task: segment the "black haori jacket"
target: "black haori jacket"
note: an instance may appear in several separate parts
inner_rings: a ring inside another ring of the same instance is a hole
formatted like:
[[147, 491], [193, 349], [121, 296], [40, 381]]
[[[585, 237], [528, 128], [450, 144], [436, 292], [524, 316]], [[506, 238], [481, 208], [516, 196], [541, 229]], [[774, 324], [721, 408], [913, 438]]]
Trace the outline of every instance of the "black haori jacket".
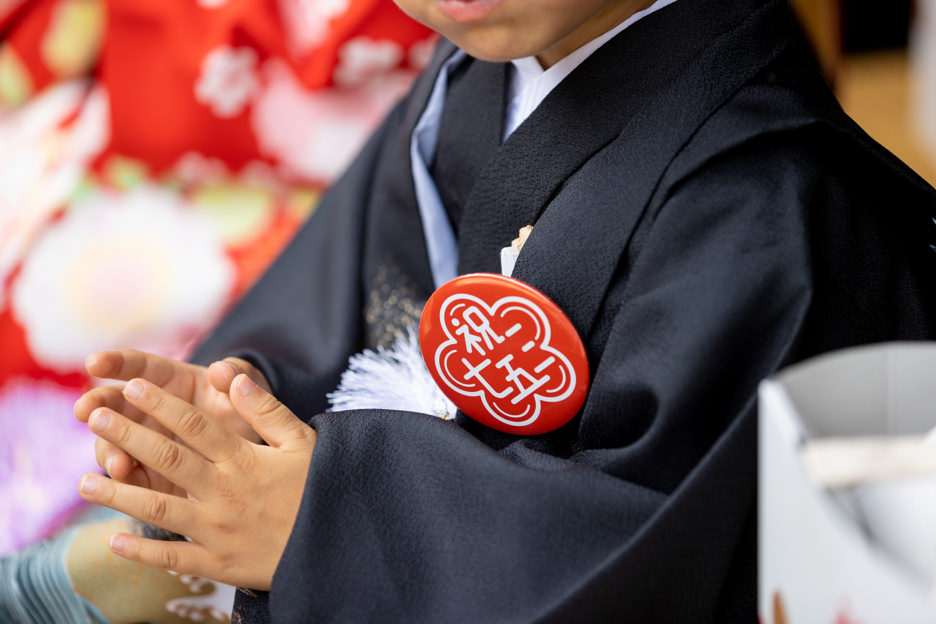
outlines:
[[287, 250], [195, 356], [200, 363], [237, 353], [261, 367], [278, 397], [319, 432], [301, 508], [269, 594], [240, 595], [236, 612], [243, 621], [326, 622], [754, 622], [756, 607], [756, 389], [759, 381], [787, 364], [829, 350], [883, 340], [932, 338], [936, 324], [936, 193], [847, 119], [796, 38], [785, 0], [680, 0], [629, 27], [581, 64], [479, 168], [459, 225], [460, 272], [499, 271], [498, 254], [525, 224], [535, 224], [513, 274], [547, 294], [566, 312], [585, 342], [591, 370], [590, 391], [576, 419], [555, 433], [525, 439], [491, 431], [461, 416], [454, 423], [410, 412], [375, 410], [322, 414], [349, 357], [413, 323], [433, 288], [410, 169], [409, 140], [440, 66], [454, 48], [445, 42], [406, 100], [394, 110]]

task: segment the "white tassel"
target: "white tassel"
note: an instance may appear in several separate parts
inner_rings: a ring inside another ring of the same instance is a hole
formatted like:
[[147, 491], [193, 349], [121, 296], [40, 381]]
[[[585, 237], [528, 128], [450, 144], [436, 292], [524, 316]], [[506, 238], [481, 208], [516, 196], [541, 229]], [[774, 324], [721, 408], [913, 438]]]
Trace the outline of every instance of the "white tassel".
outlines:
[[341, 411], [357, 409], [389, 409], [423, 413], [446, 419], [453, 419], [456, 409], [453, 403], [441, 392], [428, 371], [421, 354], [415, 328], [410, 326], [405, 334], [398, 335], [391, 348], [378, 347], [376, 351], [368, 349], [349, 358], [349, 367], [342, 375], [338, 388], [327, 396], [331, 404], [330, 411]]

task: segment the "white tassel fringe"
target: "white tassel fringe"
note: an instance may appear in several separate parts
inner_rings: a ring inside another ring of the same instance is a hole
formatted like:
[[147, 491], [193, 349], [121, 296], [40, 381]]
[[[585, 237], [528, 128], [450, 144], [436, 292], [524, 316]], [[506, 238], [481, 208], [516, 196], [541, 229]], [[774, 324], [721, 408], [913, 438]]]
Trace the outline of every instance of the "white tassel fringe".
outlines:
[[330, 411], [341, 411], [357, 409], [389, 409], [423, 413], [446, 419], [454, 418], [456, 407], [439, 389], [430, 374], [423, 360], [415, 328], [410, 326], [405, 334], [398, 335], [391, 348], [378, 347], [376, 351], [368, 349], [349, 358], [349, 367], [342, 375], [338, 388], [327, 396], [331, 404]]

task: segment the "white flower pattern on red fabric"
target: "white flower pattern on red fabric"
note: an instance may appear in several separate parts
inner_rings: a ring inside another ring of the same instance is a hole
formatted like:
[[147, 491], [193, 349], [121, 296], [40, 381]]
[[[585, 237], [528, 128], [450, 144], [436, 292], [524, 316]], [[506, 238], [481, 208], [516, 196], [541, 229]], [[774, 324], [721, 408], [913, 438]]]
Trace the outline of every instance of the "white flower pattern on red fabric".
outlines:
[[329, 182], [343, 170], [391, 105], [404, 93], [412, 78], [412, 72], [397, 70], [354, 87], [329, 89], [311, 92], [305, 89], [285, 63], [272, 61], [264, 66], [265, 89], [258, 97], [252, 108], [250, 121], [260, 149], [265, 155], [277, 159], [280, 168], [286, 175], [305, 180]]
[[195, 185], [207, 182], [214, 182], [229, 178], [231, 174], [223, 161], [219, 159], [205, 156], [200, 153], [191, 151], [183, 154], [172, 168], [173, 174], [182, 182], [189, 185]]
[[[31, 101], [31, 106], [22, 108], [0, 122], [0, 193], [0, 284], [4, 284], [45, 224], [67, 199], [81, 180], [89, 163], [104, 147], [109, 139], [108, 126], [109, 107], [106, 92], [100, 88], [89, 90], [85, 80], [73, 80], [51, 87]], [[5, 289], [0, 288], [0, 308], [5, 305]], [[70, 127], [66, 120], [76, 115]]]
[[[95, 469], [91, 432], [71, 416], [87, 353], [105, 347], [136, 347], [178, 357], [239, 297], [313, 207], [323, 184], [330, 182], [413, 76], [393, 67], [372, 86], [334, 87], [331, 80], [342, 43], [361, 35], [398, 41], [411, 52], [402, 64], [415, 68], [413, 40], [429, 32], [399, 27], [401, 18], [381, 0], [308, 0], [156, 2], [141, 10], [136, 0], [76, 0], [44, 2], [0, 0], [0, 21], [23, 9], [5, 33], [19, 42], [2, 54], [0, 84], [0, 333], [0, 355], [8, 365], [0, 373], [0, 424], [8, 434], [0, 442], [0, 496], [9, 503], [0, 510], [0, 556], [37, 540], [81, 501], [75, 485], [83, 472]], [[48, 69], [40, 54], [52, 39], [68, 68], [78, 59], [100, 58], [109, 67], [118, 56], [147, 76], [147, 106], [140, 106], [140, 90], [126, 71], [80, 72], [87, 79], [45, 84]], [[89, 10], [107, 5], [106, 38], [119, 44], [98, 49], [99, 37], [61, 38], [49, 8], [59, 4]], [[285, 73], [261, 117], [250, 112], [265, 86], [262, 70], [273, 57], [313, 78], [304, 86]], [[160, 127], [186, 128], [214, 114], [214, 132], [160, 132]], [[165, 59], [164, 45], [172, 45], [176, 72], [147, 71]], [[178, 28], [196, 21], [207, 35], [175, 40]], [[278, 113], [295, 113], [300, 131], [289, 137], [291, 117], [276, 119]], [[256, 139], [249, 132], [261, 126], [273, 135]], [[150, 189], [160, 184], [166, 193], [147, 190], [118, 197], [129, 189]], [[309, 96], [309, 90], [339, 92], [322, 99]], [[294, 89], [298, 97], [292, 105], [283, 101]], [[148, 37], [126, 37], [142, 27]], [[309, 170], [313, 177], [289, 174]], [[153, 121], [154, 108], [165, 113]]]
[[283, 24], [291, 47], [294, 53], [305, 54], [323, 42], [329, 31], [329, 22], [347, 12], [351, 4], [350, 0], [279, 0], [279, 8], [283, 15]]
[[374, 40], [367, 37], [357, 37], [350, 40], [341, 47], [338, 52], [339, 62], [333, 74], [335, 83], [341, 86], [352, 86], [360, 84], [396, 68], [404, 57], [403, 48], [398, 43], [388, 40]]
[[197, 101], [209, 107], [216, 116], [223, 118], [232, 118], [243, 112], [260, 87], [257, 72], [258, 55], [254, 48], [221, 46], [208, 53], [202, 62], [201, 73], [195, 85], [195, 96]]
[[189, 342], [211, 327], [222, 312], [234, 280], [234, 270], [213, 227], [178, 195], [147, 186], [129, 193], [96, 192], [69, 207], [61, 220], [49, 226], [30, 254], [12, 288], [13, 312], [22, 321], [31, 353], [41, 365], [63, 372], [81, 370], [87, 354], [109, 348], [136, 348], [174, 357], [184, 357]]

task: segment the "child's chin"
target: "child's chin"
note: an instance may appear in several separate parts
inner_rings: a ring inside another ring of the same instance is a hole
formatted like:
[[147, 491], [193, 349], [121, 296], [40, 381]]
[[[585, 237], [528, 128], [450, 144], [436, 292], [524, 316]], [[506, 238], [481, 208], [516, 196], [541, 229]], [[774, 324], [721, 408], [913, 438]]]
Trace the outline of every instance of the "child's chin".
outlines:
[[503, 62], [535, 55], [539, 51], [536, 47], [524, 44], [515, 36], [503, 36], [499, 33], [487, 32], [482, 34], [475, 32], [468, 36], [454, 36], [448, 38], [454, 43], [472, 57], [485, 61], [494, 62]]

